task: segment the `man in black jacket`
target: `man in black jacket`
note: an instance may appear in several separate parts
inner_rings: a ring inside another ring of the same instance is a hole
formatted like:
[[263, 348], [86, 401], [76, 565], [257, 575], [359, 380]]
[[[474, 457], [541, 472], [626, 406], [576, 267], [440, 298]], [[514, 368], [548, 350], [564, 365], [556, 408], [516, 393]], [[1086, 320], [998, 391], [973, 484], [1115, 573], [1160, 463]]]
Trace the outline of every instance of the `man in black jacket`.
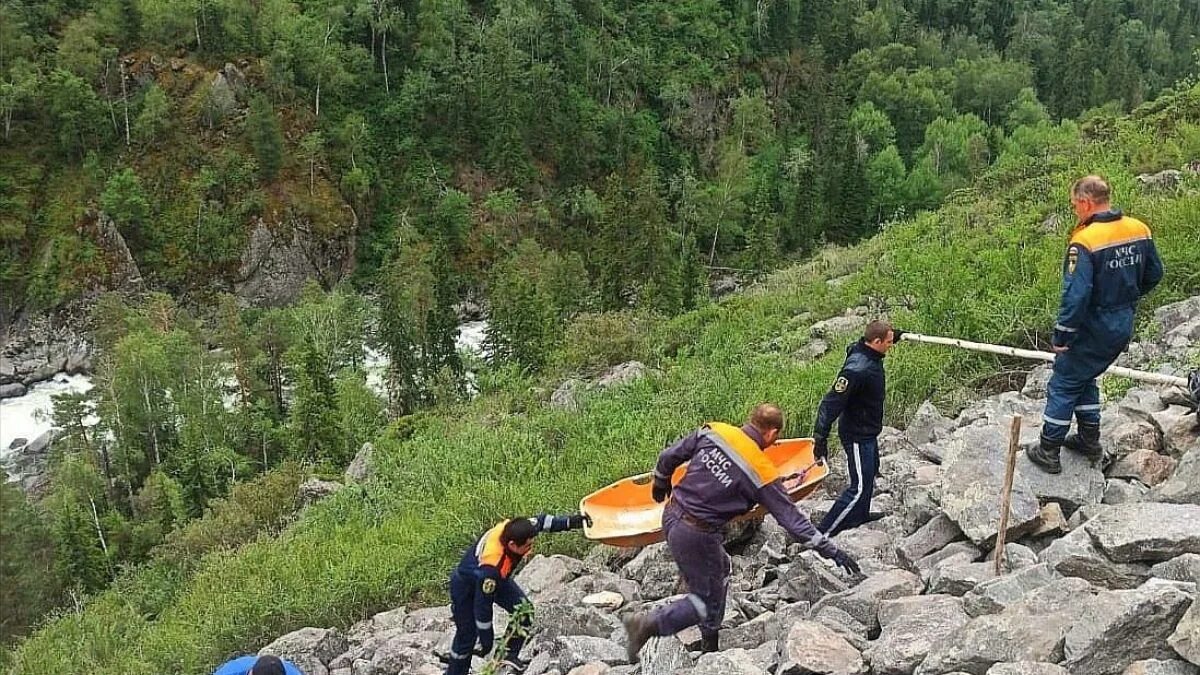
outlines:
[[833, 422], [840, 417], [838, 434], [847, 455], [850, 485], [840, 496], [818, 528], [827, 536], [833, 536], [843, 530], [855, 527], [871, 520], [870, 507], [879, 462], [877, 438], [882, 428], [885, 393], [885, 375], [882, 359], [900, 335], [888, 322], [877, 320], [867, 324], [863, 338], [847, 349], [847, 357], [835, 381], [821, 402], [814, 430], [814, 454], [817, 459], [824, 460], [828, 458], [828, 438]]

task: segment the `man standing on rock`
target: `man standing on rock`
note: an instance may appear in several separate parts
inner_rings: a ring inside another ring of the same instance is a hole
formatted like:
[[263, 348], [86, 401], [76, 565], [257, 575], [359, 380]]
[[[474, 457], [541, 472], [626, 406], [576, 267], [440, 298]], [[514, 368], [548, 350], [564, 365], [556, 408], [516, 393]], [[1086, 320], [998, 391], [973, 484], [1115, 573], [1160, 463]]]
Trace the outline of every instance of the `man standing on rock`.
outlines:
[[[482, 535], [475, 545], [467, 549], [450, 579], [452, 614], [456, 629], [448, 660], [447, 675], [465, 675], [469, 670], [472, 655], [487, 656], [494, 646], [493, 605], [498, 604], [511, 615], [528, 599], [511, 577], [517, 566], [532, 550], [534, 537], [541, 532], [559, 532], [582, 528], [589, 520], [583, 513], [564, 516], [541, 515], [531, 518], [519, 518], [502, 521]], [[519, 673], [526, 664], [518, 658], [525, 641], [522, 629], [532, 624], [532, 616], [523, 613], [517, 620], [522, 624], [511, 636], [503, 663]]]
[[825, 534], [831, 537], [844, 530], [856, 527], [871, 520], [870, 508], [879, 464], [877, 436], [882, 431], [886, 383], [883, 358], [902, 334], [885, 321], [877, 320], [866, 325], [863, 337], [847, 349], [847, 357], [836, 379], [821, 401], [814, 427], [814, 456], [821, 461], [828, 459], [828, 438], [834, 421], [840, 417], [838, 433], [847, 457], [850, 484], [837, 500], [818, 528]]
[[[1071, 203], [1079, 221], [1072, 233], [1063, 265], [1062, 297], [1051, 345], [1057, 355], [1047, 390], [1047, 398], [1039, 446], [1027, 452], [1030, 460], [1045, 471], [1056, 474], [1061, 472], [1060, 450], [1063, 445], [1096, 461], [1103, 457], [1100, 441], [1101, 404], [1096, 378], [1113, 363], [1131, 340], [1137, 301], [1159, 284], [1164, 271], [1148, 226], [1110, 206], [1110, 187], [1102, 178], [1092, 175], [1077, 180], [1071, 189]], [[1067, 436], [1073, 415], [1078, 422], [1078, 433]]]
[[[731, 561], [724, 549], [723, 526], [735, 517], [743, 515], [761, 503], [794, 538], [812, 544], [816, 551], [852, 573], [860, 572], [857, 563], [818, 532], [787, 496], [776, 468], [761, 451], [774, 443], [783, 427], [782, 411], [771, 403], [758, 404], [747, 423], [740, 427], [713, 422], [681, 439], [660, 454], [653, 475], [652, 497], [660, 503], [672, 496], [663, 509], [662, 525], [668, 546], [691, 592], [684, 598], [656, 610], [633, 615], [625, 621], [629, 661], [636, 661], [642, 646], [650, 637], [671, 635], [696, 624], [700, 626], [703, 652], [718, 650], [718, 631], [724, 617]], [[689, 461], [687, 473], [673, 489], [670, 480], [676, 468]]]

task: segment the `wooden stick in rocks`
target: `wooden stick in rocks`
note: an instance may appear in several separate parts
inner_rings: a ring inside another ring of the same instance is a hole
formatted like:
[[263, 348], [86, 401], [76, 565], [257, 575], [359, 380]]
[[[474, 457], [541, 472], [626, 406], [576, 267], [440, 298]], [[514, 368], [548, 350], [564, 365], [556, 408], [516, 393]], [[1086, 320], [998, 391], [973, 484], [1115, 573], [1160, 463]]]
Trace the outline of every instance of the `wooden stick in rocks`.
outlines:
[[1012, 419], [1005, 477], [1001, 497], [1001, 506], [999, 526], [994, 553], [995, 574], [999, 576], [1003, 574], [1004, 549], [1008, 524], [1012, 489], [1022, 420], [1021, 415], [1016, 415]]

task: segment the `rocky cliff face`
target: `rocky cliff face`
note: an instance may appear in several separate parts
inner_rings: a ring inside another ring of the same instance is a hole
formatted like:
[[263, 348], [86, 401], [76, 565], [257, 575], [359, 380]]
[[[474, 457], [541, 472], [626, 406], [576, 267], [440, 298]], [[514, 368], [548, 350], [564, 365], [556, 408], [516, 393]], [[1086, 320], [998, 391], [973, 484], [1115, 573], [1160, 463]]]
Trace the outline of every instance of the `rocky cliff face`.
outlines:
[[[881, 438], [881, 470], [875, 506], [889, 516], [834, 538], [860, 561], [864, 574], [850, 579], [788, 537], [772, 519], [728, 535], [734, 571], [719, 653], [699, 654], [697, 629], [649, 641], [638, 664], [626, 663], [620, 619], [628, 613], [655, 607], [685, 591], [663, 543], [637, 550], [597, 547], [584, 559], [535, 556], [517, 576], [537, 608], [534, 633], [523, 654], [531, 662], [526, 675], [808, 674], [943, 675], [1127, 675], [1200, 673], [1200, 432], [1177, 390], [1136, 388], [1105, 407], [1105, 460], [1097, 466], [1065, 451], [1063, 474], [1045, 475], [1019, 455], [1005, 550], [994, 551], [1010, 416], [1023, 415], [1022, 447], [1037, 442], [1047, 371], [1037, 368], [1023, 388], [978, 401], [950, 419], [927, 403], [902, 431], [888, 428]], [[306, 628], [282, 637], [261, 650], [291, 658], [309, 675], [390, 675], [394, 673], [441, 674], [453, 629], [449, 607], [389, 610], [344, 629]], [[1196, 341], [1177, 347], [1172, 341], [1179, 328], [1200, 319], [1200, 297], [1159, 310], [1160, 337], [1149, 346], [1165, 357], [1186, 360]], [[831, 506], [830, 493], [799, 505], [816, 520]], [[1001, 574], [995, 572], [995, 556], [1001, 555]], [[473, 673], [488, 665], [477, 658]]]

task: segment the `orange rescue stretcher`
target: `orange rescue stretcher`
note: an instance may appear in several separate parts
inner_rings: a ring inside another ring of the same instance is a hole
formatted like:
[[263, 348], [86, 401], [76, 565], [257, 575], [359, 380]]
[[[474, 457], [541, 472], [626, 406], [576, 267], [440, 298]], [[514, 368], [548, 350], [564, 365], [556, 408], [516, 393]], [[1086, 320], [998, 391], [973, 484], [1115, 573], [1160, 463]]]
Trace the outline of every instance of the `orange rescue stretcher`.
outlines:
[[[651, 491], [652, 473], [645, 473], [623, 479], [585, 496], [580, 503], [580, 511], [591, 516], [592, 524], [584, 528], [585, 535], [590, 539], [618, 547], [639, 547], [662, 541], [661, 518], [664, 505], [653, 501]], [[812, 439], [783, 439], [763, 451], [778, 469], [786, 491], [793, 502], [806, 498], [820, 485], [829, 473], [827, 464], [815, 462]], [[758, 519], [765, 515], [765, 509], [761, 505], [735, 520]], [[672, 485], [678, 484], [686, 472], [687, 464], [676, 469], [672, 478]]]

